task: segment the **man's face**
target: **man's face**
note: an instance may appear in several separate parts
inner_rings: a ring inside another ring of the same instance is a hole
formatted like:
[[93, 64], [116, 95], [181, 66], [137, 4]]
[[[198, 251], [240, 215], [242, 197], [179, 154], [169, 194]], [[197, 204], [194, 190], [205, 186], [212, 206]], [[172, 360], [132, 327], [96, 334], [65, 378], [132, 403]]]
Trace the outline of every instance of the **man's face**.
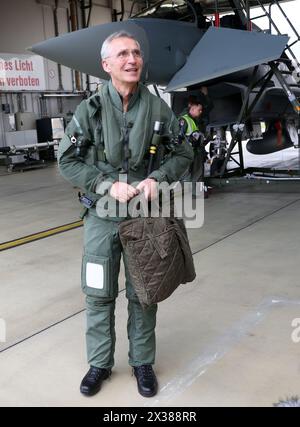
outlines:
[[192, 117], [195, 118], [199, 118], [201, 116], [202, 112], [202, 105], [200, 104], [195, 105], [197, 104], [193, 105], [191, 105], [190, 110], [189, 112]]
[[103, 69], [111, 76], [113, 82], [124, 84], [125, 83], [137, 83], [140, 79], [143, 65], [143, 61], [139, 47], [133, 39], [122, 37], [112, 40], [109, 46], [109, 57], [102, 60]]

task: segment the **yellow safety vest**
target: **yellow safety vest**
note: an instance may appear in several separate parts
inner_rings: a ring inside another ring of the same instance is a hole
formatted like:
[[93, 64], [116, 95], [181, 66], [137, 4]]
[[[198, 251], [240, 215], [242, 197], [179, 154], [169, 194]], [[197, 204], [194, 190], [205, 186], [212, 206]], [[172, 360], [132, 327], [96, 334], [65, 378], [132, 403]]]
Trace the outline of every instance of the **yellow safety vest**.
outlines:
[[193, 119], [187, 114], [183, 115], [182, 118], [186, 120], [188, 127], [186, 133], [187, 136], [190, 136], [193, 132], [198, 131], [199, 131], [199, 129], [197, 125]]

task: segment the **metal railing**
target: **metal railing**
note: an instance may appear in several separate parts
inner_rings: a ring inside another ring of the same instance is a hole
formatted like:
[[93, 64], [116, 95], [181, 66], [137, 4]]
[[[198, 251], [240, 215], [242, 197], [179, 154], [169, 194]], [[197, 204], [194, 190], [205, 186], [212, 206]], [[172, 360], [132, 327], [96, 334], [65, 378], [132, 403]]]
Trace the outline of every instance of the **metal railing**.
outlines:
[[[272, 17], [271, 9], [275, 4], [278, 8], [278, 9], [286, 20], [290, 28], [294, 34], [296, 38], [293, 42], [289, 44], [285, 47], [285, 52], [286, 50], [294, 61], [293, 67], [296, 67], [296, 71], [297, 75], [296, 76], [299, 81], [300, 73], [300, 64], [295, 54], [291, 48], [300, 41], [300, 36], [298, 32], [278, 1], [279, 0], [272, 0], [269, 6], [269, 12], [264, 5], [260, 0], [256, 0], [258, 5], [264, 12], [264, 14], [251, 18], [251, 21], [258, 18], [267, 17], [269, 21], [269, 29], [271, 34], [272, 28], [276, 31], [278, 35], [282, 35], [282, 34], [277, 25]], [[242, 5], [245, 1], [240, 0]]]

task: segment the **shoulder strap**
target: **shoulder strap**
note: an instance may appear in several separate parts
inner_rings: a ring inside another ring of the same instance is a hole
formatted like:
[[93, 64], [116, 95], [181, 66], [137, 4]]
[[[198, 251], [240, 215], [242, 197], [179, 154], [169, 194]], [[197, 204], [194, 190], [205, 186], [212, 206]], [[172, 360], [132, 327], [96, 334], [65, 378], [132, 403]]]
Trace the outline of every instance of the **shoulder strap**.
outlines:
[[[102, 161], [106, 161], [105, 148], [102, 130], [101, 113], [101, 102], [99, 94], [97, 93], [90, 98], [87, 102], [87, 106], [89, 113], [90, 127], [93, 132], [94, 139], [94, 143], [96, 148], [97, 154], [97, 160]], [[101, 86], [100, 88], [99, 90], [101, 90]]]

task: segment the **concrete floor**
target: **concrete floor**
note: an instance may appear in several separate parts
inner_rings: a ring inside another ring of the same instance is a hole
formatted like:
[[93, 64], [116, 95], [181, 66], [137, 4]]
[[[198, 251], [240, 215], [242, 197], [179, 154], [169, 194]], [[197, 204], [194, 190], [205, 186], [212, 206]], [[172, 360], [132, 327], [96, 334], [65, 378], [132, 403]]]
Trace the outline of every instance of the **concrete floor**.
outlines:
[[[1, 252], [0, 325], [6, 323], [6, 342], [0, 342], [0, 406], [264, 406], [270, 406], [281, 398], [300, 394], [300, 342], [296, 343], [291, 339], [293, 319], [300, 318], [300, 294], [299, 290], [300, 260], [299, 252], [300, 244], [300, 184], [263, 183], [232, 181], [215, 189], [212, 196], [205, 201], [205, 220], [202, 229], [189, 231], [197, 274], [197, 280], [177, 289], [173, 296], [160, 304], [157, 325], [157, 359], [155, 368], [159, 381], [160, 393], [151, 399], [144, 399], [137, 393], [136, 384], [127, 362], [128, 345], [126, 332], [127, 306], [124, 290], [123, 272], [120, 278], [120, 290], [116, 312], [116, 329], [117, 333], [116, 364], [111, 379], [105, 382], [100, 393], [91, 398], [84, 398], [79, 391], [79, 384], [87, 369], [84, 336], [85, 322], [84, 299], [80, 289], [80, 269], [82, 245], [82, 228], [77, 229]], [[77, 220], [78, 208], [74, 189], [60, 178], [55, 167], [0, 176], [1, 205], [0, 210], [0, 243]]]

